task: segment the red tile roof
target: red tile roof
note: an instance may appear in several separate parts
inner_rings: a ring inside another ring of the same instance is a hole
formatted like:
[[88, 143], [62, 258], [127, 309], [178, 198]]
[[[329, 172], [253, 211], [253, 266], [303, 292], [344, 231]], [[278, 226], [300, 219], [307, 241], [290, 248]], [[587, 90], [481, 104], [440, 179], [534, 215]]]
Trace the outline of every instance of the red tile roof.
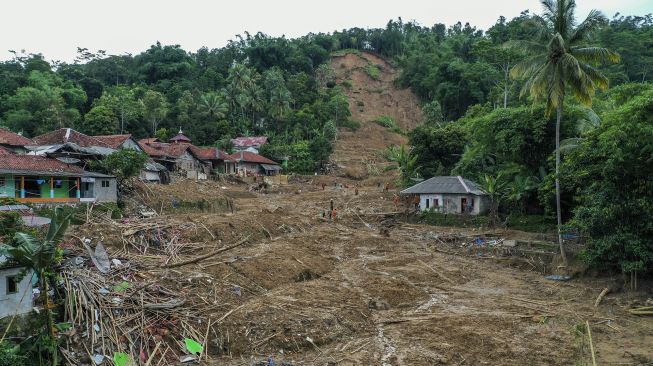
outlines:
[[110, 148], [106, 143], [95, 138], [84, 134], [69, 128], [63, 128], [32, 138], [37, 145], [54, 145], [63, 144], [69, 142], [74, 143], [82, 147], [87, 147], [96, 146]]
[[185, 143], [189, 143], [191, 142], [190, 138], [189, 138], [182, 133], [179, 133], [174, 137], [170, 139], [170, 141], [176, 143], [180, 142]]
[[178, 143], [170, 144], [172, 143], [151, 142], [149, 143], [145, 142], [149, 139], [144, 139], [139, 141], [139, 143], [143, 149], [145, 153], [152, 157], [158, 157], [162, 158], [167, 157], [177, 158], [184, 154], [184, 152], [189, 151], [194, 155], [197, 156], [194, 151], [190, 148], [195, 146], [187, 143]]
[[233, 154], [229, 156], [231, 160], [248, 162], [255, 163], [275, 165], [279, 165], [279, 164], [263, 156], [250, 152], [245, 151], [241, 151]]
[[0, 147], [0, 156], [5, 155], [15, 155], [15, 154], [12, 150], [5, 148], [1, 146]]
[[133, 136], [130, 134], [124, 134], [120, 135], [111, 135], [95, 136], [91, 136], [94, 138], [104, 143], [110, 147], [114, 149], [119, 149], [122, 144], [127, 140], [131, 138]]
[[15, 133], [3, 128], [0, 128], [0, 145], [21, 146], [32, 145], [34, 142], [30, 139]]
[[67, 173], [79, 175], [83, 172], [82, 168], [72, 165], [66, 164], [58, 160], [39, 156], [25, 155], [0, 155], [0, 172], [10, 172], [30, 174], [38, 173], [43, 174], [56, 174]]
[[231, 140], [235, 148], [239, 148], [258, 147], [266, 143], [268, 138], [264, 136], [258, 137], [238, 137]]

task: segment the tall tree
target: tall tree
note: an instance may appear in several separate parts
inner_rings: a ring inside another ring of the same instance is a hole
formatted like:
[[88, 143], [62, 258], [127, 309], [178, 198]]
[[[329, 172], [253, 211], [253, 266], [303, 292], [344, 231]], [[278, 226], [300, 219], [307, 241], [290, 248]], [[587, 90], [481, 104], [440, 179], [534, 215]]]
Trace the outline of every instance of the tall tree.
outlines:
[[158, 123], [167, 115], [168, 109], [168, 104], [166, 100], [162, 94], [153, 90], [149, 90], [143, 95], [142, 102], [144, 106], [144, 114], [145, 118], [149, 120], [152, 124], [152, 133], [156, 132], [158, 128]]
[[533, 18], [538, 32], [535, 41], [526, 41], [510, 42], [510, 45], [518, 45], [528, 50], [532, 54], [511, 69], [511, 76], [526, 79], [521, 95], [530, 95], [535, 103], [545, 99], [546, 103], [545, 115], [549, 116], [552, 112], [556, 111], [556, 148], [555, 152], [556, 164], [555, 168], [556, 204], [558, 231], [558, 240], [563, 261], [566, 265], [566, 258], [561, 230], [562, 226], [559, 171], [560, 163], [560, 128], [564, 99], [568, 89], [578, 101], [586, 105], [591, 105], [593, 95], [597, 89], [608, 89], [608, 80], [595, 66], [601, 63], [619, 62], [619, 55], [605, 48], [591, 46], [587, 45], [591, 34], [608, 20], [597, 10], [591, 10], [586, 19], [579, 24], [576, 23], [575, 14], [576, 0], [541, 0], [544, 11], [542, 16]]

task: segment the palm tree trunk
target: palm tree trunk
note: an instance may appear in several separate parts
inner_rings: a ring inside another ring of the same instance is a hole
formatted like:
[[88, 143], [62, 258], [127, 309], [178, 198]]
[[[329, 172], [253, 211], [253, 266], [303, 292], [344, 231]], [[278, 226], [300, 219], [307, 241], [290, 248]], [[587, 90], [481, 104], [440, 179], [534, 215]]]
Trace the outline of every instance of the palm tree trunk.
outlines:
[[560, 130], [562, 110], [562, 106], [559, 106], [556, 110], [556, 122], [555, 141], [556, 145], [555, 156], [556, 161], [555, 168], [555, 179], [556, 197], [557, 219], [558, 238], [561, 256], [564, 266], [568, 265], [567, 264], [567, 260], [563, 242], [562, 237], [561, 201], [560, 198], [560, 182], [559, 178], [560, 156]]

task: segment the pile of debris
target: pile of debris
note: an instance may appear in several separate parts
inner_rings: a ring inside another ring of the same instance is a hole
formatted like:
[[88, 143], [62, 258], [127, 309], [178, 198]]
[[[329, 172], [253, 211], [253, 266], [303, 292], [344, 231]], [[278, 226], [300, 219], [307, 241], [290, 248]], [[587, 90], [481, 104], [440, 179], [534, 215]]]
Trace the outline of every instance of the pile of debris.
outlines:
[[[241, 239], [234, 245], [217, 249], [200, 256], [192, 256], [202, 248], [206, 249], [206, 243], [187, 243], [182, 238], [182, 232], [192, 229], [192, 223], [181, 223], [170, 220], [155, 219], [121, 223], [124, 248], [113, 250], [111, 257], [101, 242], [96, 245], [86, 237], [66, 245], [65, 258], [61, 273], [61, 286], [65, 292], [64, 316], [68, 329], [61, 333], [65, 336], [64, 356], [71, 365], [87, 364], [89, 359], [96, 365], [103, 364], [104, 358], [111, 358], [116, 353], [122, 353], [144, 364], [165, 365], [198, 360], [207, 357], [209, 332], [214, 339], [218, 338], [215, 327], [219, 319], [213, 321], [210, 315], [218, 312], [221, 306], [217, 292], [204, 297], [197, 295], [205, 292], [211, 281], [195, 263], [245, 243], [248, 239]], [[203, 350], [193, 354], [186, 342], [204, 343]]]

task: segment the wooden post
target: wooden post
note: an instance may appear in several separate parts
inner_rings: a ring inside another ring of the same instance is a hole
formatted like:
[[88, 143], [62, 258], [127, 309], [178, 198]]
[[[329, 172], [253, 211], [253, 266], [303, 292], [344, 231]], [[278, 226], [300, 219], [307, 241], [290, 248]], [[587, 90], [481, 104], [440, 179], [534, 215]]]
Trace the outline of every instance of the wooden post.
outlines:
[[79, 199], [81, 198], [80, 189], [80, 177], [76, 178], [76, 198]]
[[54, 178], [52, 177], [50, 177], [50, 198], [53, 199], [55, 195], [54, 192]]
[[21, 176], [20, 197], [21, 198], [25, 198], [25, 177], [23, 176]]

